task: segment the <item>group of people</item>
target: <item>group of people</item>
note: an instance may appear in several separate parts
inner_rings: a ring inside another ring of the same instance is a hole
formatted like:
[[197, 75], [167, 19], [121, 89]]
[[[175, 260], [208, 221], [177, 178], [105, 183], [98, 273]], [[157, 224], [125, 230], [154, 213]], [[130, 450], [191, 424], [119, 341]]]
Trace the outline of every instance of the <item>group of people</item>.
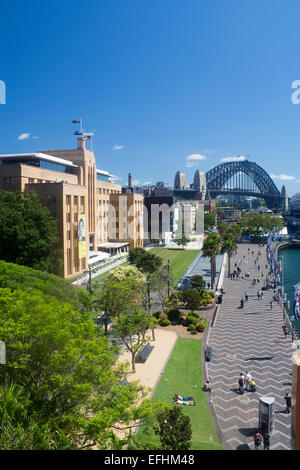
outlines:
[[239, 390], [240, 394], [243, 394], [245, 390], [253, 392], [257, 391], [256, 390], [256, 384], [250, 372], [246, 371], [246, 374], [242, 373], [241, 372], [238, 380]]
[[196, 404], [195, 400], [193, 396], [187, 396], [187, 397], [179, 395], [180, 394], [175, 394], [175, 395], [173, 398], [173, 404], [178, 404], [188, 406], [195, 406]]
[[258, 431], [257, 432], [253, 437], [255, 448], [255, 450], [260, 450], [260, 447], [263, 441], [264, 446], [264, 450], [269, 450], [270, 448], [270, 435], [266, 432], [262, 434]]

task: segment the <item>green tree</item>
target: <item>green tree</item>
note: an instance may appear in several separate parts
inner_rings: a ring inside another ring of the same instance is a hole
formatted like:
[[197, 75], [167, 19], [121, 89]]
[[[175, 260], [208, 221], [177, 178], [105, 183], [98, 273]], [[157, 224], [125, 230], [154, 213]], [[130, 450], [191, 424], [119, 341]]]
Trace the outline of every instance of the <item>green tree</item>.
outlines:
[[191, 278], [191, 287], [198, 290], [205, 289], [206, 282], [205, 281], [201, 275], [193, 275]]
[[206, 257], [210, 258], [211, 270], [211, 288], [213, 289], [216, 273], [216, 256], [220, 253], [221, 249], [221, 237], [215, 232], [211, 232], [208, 236], [204, 241], [202, 249], [202, 257]]
[[129, 253], [128, 259], [131, 264], [135, 265], [138, 269], [144, 273], [151, 274], [158, 270], [162, 263], [162, 259], [158, 256], [148, 252], [142, 248], [133, 248]]
[[112, 327], [112, 333], [120, 339], [131, 354], [131, 361], [132, 371], [136, 372], [135, 364], [136, 356], [149, 339], [145, 337], [146, 331], [154, 328], [156, 324], [156, 320], [148, 315], [149, 314], [137, 305], [132, 305], [126, 312], [124, 310]]
[[205, 213], [204, 216], [204, 230], [206, 231], [215, 226], [216, 224], [216, 213], [215, 211], [210, 213]]
[[202, 297], [199, 291], [198, 290], [190, 289], [183, 289], [180, 294], [180, 298], [185, 305], [185, 307], [192, 310], [192, 311], [197, 310], [201, 307], [201, 303]]
[[170, 450], [185, 450], [189, 449], [191, 445], [192, 433], [191, 421], [189, 416], [184, 415], [181, 409], [175, 406], [170, 409], [166, 409], [157, 415], [158, 425], [155, 429], [155, 433], [159, 436], [161, 443], [163, 449]]
[[[88, 312], [73, 310], [71, 305], [36, 290], [21, 290], [16, 286], [13, 290], [6, 288], [0, 288], [0, 339], [6, 343], [6, 364], [0, 367], [0, 420], [1, 432], [0, 443], [3, 448], [16, 448], [19, 442], [26, 449], [55, 448], [83, 449], [95, 446], [104, 449], [117, 430], [128, 434], [131, 428], [146, 417], [153, 416], [155, 408], [145, 397], [144, 388], [138, 388], [136, 383], [122, 384], [128, 373], [126, 366], [117, 362], [119, 349], [111, 346], [105, 337], [99, 337]], [[11, 432], [13, 426], [17, 429], [18, 437], [14, 443]], [[15, 388], [15, 392], [8, 392], [12, 384]], [[28, 440], [23, 436], [28, 432]]]
[[57, 273], [60, 265], [60, 256], [57, 246], [58, 240], [57, 223], [47, 208], [41, 204], [36, 192], [32, 191], [18, 192], [9, 192], [0, 190], [0, 259], [18, 264], [23, 265], [53, 273]]
[[267, 236], [268, 232], [274, 229], [278, 231], [284, 227], [284, 220], [280, 217], [276, 217], [269, 214], [245, 214], [241, 220], [241, 233], [244, 235], [253, 237], [255, 241], [261, 241], [263, 236]]

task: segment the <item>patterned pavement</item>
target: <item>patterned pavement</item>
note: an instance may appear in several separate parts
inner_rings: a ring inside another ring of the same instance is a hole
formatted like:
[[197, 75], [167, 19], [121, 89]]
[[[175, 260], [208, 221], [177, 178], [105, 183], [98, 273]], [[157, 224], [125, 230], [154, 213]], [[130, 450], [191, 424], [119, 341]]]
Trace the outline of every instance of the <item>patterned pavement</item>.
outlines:
[[[274, 301], [272, 310], [269, 304], [273, 294], [272, 290], [264, 291], [263, 301], [257, 298], [257, 286], [252, 287], [251, 282], [254, 276], [258, 276], [262, 272], [267, 273], [265, 266], [267, 262], [265, 248], [260, 248], [256, 245], [239, 245], [237, 255], [231, 259], [231, 272], [236, 261], [243, 273], [249, 272], [251, 277], [241, 280], [232, 280], [225, 274], [223, 288], [225, 293], [214, 326], [210, 328], [207, 344], [211, 346], [213, 357], [207, 365], [208, 376], [212, 387], [211, 400], [226, 449], [254, 449], [253, 436], [258, 426], [258, 408], [259, 396], [275, 397], [275, 428], [271, 436], [271, 450], [290, 450], [291, 414], [281, 413], [285, 408], [284, 394], [291, 393], [292, 379], [292, 352], [290, 336], [284, 338], [282, 326], [283, 324], [281, 307]], [[250, 372], [256, 383], [257, 389], [255, 393], [245, 391], [244, 395], [238, 394], [238, 378], [241, 372]], [[244, 308], [240, 309], [240, 301], [244, 296], [245, 292], [249, 292], [249, 301], [244, 303]], [[254, 263], [257, 258], [259, 249], [263, 253], [259, 257], [260, 273]], [[263, 285], [262, 279], [260, 275], [260, 289]], [[251, 250], [248, 256], [248, 246]], [[254, 249], [254, 256], [250, 255]]]

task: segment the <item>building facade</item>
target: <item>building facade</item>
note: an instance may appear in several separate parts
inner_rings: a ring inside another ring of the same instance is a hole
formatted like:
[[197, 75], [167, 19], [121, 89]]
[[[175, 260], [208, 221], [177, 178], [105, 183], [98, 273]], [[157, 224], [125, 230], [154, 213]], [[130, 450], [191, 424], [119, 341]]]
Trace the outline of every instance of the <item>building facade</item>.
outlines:
[[[107, 171], [97, 169], [94, 153], [85, 148], [85, 142], [84, 138], [78, 138], [78, 144], [76, 149], [66, 150], [51, 150], [30, 154], [0, 155], [0, 189], [9, 191], [26, 190], [32, 190], [36, 191], [43, 205], [47, 207], [56, 219], [59, 237], [59, 247], [61, 252], [62, 264], [59, 274], [63, 277], [72, 277], [81, 273], [89, 268], [89, 255], [102, 251], [118, 254], [132, 248], [143, 245], [143, 195], [123, 195], [121, 185], [115, 183], [110, 180], [111, 176]], [[126, 206], [122, 212], [130, 229], [121, 233], [119, 222], [116, 217], [116, 208], [119, 208], [119, 197], [124, 202], [124, 196], [126, 200]], [[118, 243], [118, 251], [114, 249]]]

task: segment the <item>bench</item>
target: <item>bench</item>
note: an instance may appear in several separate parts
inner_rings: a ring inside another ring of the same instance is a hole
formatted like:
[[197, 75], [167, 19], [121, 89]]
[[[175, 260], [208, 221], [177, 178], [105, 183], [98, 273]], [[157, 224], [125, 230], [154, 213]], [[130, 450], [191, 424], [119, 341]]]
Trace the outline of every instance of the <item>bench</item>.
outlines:
[[136, 357], [136, 363], [144, 363], [147, 359], [154, 348], [154, 346], [151, 346], [150, 343], [147, 343], [138, 353]]
[[206, 345], [205, 346], [205, 359], [208, 363], [212, 357], [212, 348], [210, 346]]

